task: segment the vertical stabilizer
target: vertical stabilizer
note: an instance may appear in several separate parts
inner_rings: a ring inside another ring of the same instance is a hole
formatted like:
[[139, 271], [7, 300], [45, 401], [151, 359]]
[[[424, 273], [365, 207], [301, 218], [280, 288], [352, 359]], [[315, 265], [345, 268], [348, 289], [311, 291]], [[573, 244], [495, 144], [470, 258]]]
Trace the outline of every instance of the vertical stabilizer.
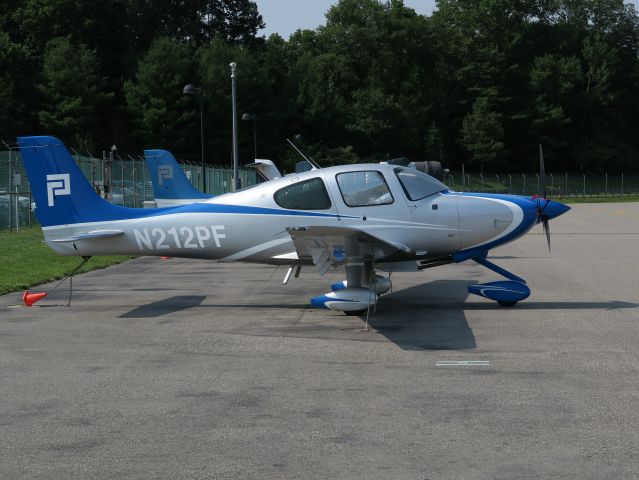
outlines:
[[212, 195], [206, 194], [199, 191], [189, 181], [172, 154], [168, 150], [155, 149], [144, 151], [145, 157], [153, 186], [154, 196], [156, 200], [189, 200], [196, 202], [212, 198]]
[[115, 206], [98, 196], [64, 145], [59, 139], [49, 136], [18, 137], [18, 142], [36, 205], [35, 213], [42, 227], [109, 220], [128, 217], [127, 213], [130, 209]]

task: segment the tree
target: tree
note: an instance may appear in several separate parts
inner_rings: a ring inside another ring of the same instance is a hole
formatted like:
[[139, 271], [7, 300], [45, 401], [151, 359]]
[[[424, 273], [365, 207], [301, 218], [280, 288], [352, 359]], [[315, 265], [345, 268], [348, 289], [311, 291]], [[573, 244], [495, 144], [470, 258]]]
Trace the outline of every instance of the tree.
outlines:
[[38, 86], [44, 98], [44, 108], [39, 111], [40, 122], [48, 132], [57, 135], [83, 149], [88, 149], [94, 146], [93, 141], [100, 135], [100, 111], [114, 95], [104, 89], [105, 81], [97, 73], [97, 61], [94, 53], [83, 45], [76, 46], [72, 45], [69, 37], [56, 37], [49, 42], [45, 50], [43, 69], [43, 83]]
[[485, 162], [493, 163], [503, 155], [505, 151], [503, 141], [503, 128], [501, 122], [501, 118], [499, 114], [491, 110], [488, 98], [484, 97], [480, 97], [475, 101], [472, 111], [468, 113], [463, 122], [462, 135], [462, 143], [466, 149], [472, 156], [472, 160], [479, 163], [482, 176], [483, 170]]
[[326, 25], [314, 32], [300, 32], [290, 38], [298, 52], [295, 71], [299, 77], [298, 103], [307, 118], [305, 123], [312, 136], [322, 140], [328, 147], [351, 145], [359, 155], [369, 158], [385, 158], [390, 153], [422, 155], [421, 127], [426, 121], [430, 105], [428, 97], [430, 82], [428, 63], [431, 57], [428, 21], [398, 0], [383, 3], [375, 0], [342, 0], [328, 10]]
[[174, 149], [178, 155], [186, 155], [192, 158], [199, 158], [199, 104], [182, 93], [184, 85], [194, 82], [195, 75], [194, 56], [191, 48], [179, 41], [164, 37], [154, 41], [146, 55], [140, 60], [135, 78], [125, 84], [127, 104], [135, 126], [134, 136], [142, 146]]
[[34, 119], [34, 112], [33, 108], [35, 101], [31, 85], [21, 79], [29, 78], [32, 66], [30, 61], [28, 49], [22, 45], [13, 43], [8, 34], [0, 31], [0, 105], [0, 139], [8, 139], [29, 129], [30, 125], [37, 123]]
[[[559, 160], [557, 153], [565, 150], [568, 146], [574, 119], [571, 115], [576, 114], [583, 100], [581, 93], [583, 89], [583, 74], [580, 60], [575, 56], [569, 56], [554, 54], [548, 54], [535, 58], [530, 74], [530, 84], [534, 98], [532, 117], [532, 124], [529, 130], [529, 134], [533, 140], [544, 145], [546, 156], [550, 161]], [[557, 167], [562, 166], [555, 161], [553, 165]]]
[[255, 42], [257, 32], [265, 26], [262, 17], [259, 13], [255, 2], [250, 0], [162, 0], [150, 2], [142, 0], [129, 0], [134, 6], [131, 11], [144, 13], [138, 17], [147, 25], [140, 25], [145, 31], [150, 24], [160, 36], [166, 36], [199, 45], [203, 45], [215, 38], [220, 38], [229, 43], [249, 45]]
[[442, 155], [443, 146], [440, 131], [435, 122], [433, 122], [426, 132], [424, 137], [425, 149], [425, 159], [430, 161], [434, 160], [441, 161], [443, 160]]
[[[301, 132], [317, 158], [348, 158], [378, 159], [393, 155], [436, 158], [445, 150], [447, 168], [454, 168], [471, 153], [491, 162], [499, 161], [510, 169], [534, 169], [537, 144], [543, 142], [549, 166], [568, 170], [582, 165], [589, 170], [639, 170], [639, 136], [635, 135], [639, 125], [639, 18], [633, 7], [622, 0], [439, 0], [432, 16], [418, 15], [401, 0], [339, 0], [326, 12], [326, 24], [314, 30], [297, 30], [288, 41], [274, 35], [267, 39], [256, 37], [264, 23], [253, 0], [115, 0], [97, 3], [90, 0], [11, 0], [0, 4], [0, 92], [4, 109], [0, 114], [1, 136], [37, 131], [46, 125], [63, 126], [54, 110], [60, 105], [81, 119], [77, 131], [128, 150], [161, 143], [194, 160], [199, 157], [199, 106], [196, 98], [182, 96], [181, 89], [188, 82], [204, 84], [209, 160], [228, 164], [231, 156], [231, 131], [229, 61], [238, 62], [238, 112], [257, 113], [259, 154], [280, 160], [290, 152], [283, 139]], [[94, 96], [70, 90], [54, 78], [74, 69], [77, 75], [66, 74], [70, 86], [82, 75], [83, 87], [111, 96], [110, 101], [88, 109]], [[53, 70], [49, 40], [64, 37], [74, 53], [68, 67], [61, 60]], [[240, 157], [252, 158], [252, 123], [239, 122]], [[482, 110], [487, 108], [488, 117], [479, 121]]]

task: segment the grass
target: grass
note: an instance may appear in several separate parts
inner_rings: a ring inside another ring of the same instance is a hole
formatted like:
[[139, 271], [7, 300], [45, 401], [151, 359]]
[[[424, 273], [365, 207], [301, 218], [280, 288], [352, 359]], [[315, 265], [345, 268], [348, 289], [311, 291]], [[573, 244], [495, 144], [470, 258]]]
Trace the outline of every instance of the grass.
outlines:
[[[27, 288], [61, 278], [73, 271], [81, 261], [81, 257], [57, 255], [46, 244], [40, 227], [22, 229], [18, 232], [0, 231], [0, 294], [23, 290]], [[134, 257], [120, 256], [102, 256], [93, 258], [81, 269], [79, 273], [108, 267]]]
[[599, 197], [597, 196], [575, 197], [566, 197], [562, 199], [557, 198], [553, 198], [553, 200], [557, 200], [563, 203], [571, 204], [572, 203], [616, 203], [639, 202], [639, 196], [631, 195], [630, 196], [624, 195], [623, 197], [619, 196], [612, 197], [612, 196], [607, 197], [603, 196]]

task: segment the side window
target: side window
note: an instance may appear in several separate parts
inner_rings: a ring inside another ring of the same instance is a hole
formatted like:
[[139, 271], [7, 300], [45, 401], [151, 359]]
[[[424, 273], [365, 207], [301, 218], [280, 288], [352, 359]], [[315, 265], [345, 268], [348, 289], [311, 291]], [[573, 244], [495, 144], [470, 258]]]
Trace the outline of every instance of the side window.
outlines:
[[360, 171], [358, 172], [349, 172], [337, 174], [336, 178], [341, 194], [346, 205], [350, 207], [372, 206], [377, 205], [391, 204], [394, 200], [382, 174], [377, 171]]
[[323, 210], [331, 208], [331, 202], [322, 179], [317, 177], [312, 179], [296, 183], [283, 188], [274, 193], [274, 200], [282, 208], [298, 210]]

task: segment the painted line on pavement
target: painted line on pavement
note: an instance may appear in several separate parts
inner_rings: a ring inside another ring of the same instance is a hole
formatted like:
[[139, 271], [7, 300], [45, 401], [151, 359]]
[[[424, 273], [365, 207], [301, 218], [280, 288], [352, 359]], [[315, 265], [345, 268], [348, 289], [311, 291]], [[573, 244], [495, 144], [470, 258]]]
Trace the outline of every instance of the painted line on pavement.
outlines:
[[476, 360], [467, 360], [463, 361], [436, 361], [436, 367], [462, 367], [471, 366], [490, 367], [490, 361]]

